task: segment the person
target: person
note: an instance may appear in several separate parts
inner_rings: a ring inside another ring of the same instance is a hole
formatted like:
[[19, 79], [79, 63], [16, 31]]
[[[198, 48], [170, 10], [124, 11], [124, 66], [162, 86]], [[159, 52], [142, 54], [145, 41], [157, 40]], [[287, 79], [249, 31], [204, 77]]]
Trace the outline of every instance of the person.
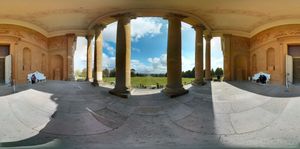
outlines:
[[31, 83], [34, 84], [36, 83], [36, 77], [34, 73], [31, 77]]

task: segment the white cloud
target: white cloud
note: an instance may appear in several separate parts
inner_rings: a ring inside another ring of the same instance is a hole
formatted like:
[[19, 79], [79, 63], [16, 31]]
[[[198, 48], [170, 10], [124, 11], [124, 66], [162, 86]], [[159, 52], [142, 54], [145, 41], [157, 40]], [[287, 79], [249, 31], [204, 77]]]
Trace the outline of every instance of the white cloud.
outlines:
[[141, 38], [145, 36], [148, 36], [153, 37], [153, 36], [161, 33], [161, 29], [163, 25], [162, 23], [158, 22], [156, 18], [152, 18], [144, 17], [146, 18], [141, 18], [133, 19], [131, 22], [132, 25], [131, 30], [131, 36], [133, 40], [133, 41], [137, 41]]
[[[158, 21], [157, 18], [142, 17], [144, 18], [139, 18], [131, 20], [131, 36], [132, 40], [136, 42], [141, 38], [148, 36], [152, 37], [156, 35], [161, 33], [161, 29], [163, 25], [163, 24]], [[117, 22], [114, 22], [106, 27], [103, 31], [103, 37], [105, 41], [110, 41], [115, 43], [116, 41]]]
[[139, 52], [140, 52], [142, 51], [138, 48], [134, 48], [133, 46], [132, 51]]
[[151, 73], [152, 70], [150, 66], [148, 66], [138, 60], [133, 59], [132, 61], [131, 59], [131, 68], [136, 70], [136, 72], [140, 73], [144, 73], [148, 74]]
[[103, 39], [106, 41], [110, 41], [115, 43], [116, 41], [116, 34], [117, 26], [117, 22], [113, 22], [115, 23], [112, 23], [108, 25], [107, 26], [103, 31]]
[[115, 57], [111, 57], [107, 56], [104, 52], [103, 54], [103, 60], [102, 65], [103, 69], [108, 68], [108, 69], [112, 69], [115, 68]]
[[108, 42], [104, 41], [103, 44], [103, 48], [107, 49], [110, 54], [113, 55], [114, 55], [116, 50], [115, 49], [115, 48], [111, 46]]
[[194, 68], [195, 64], [194, 59], [193, 60], [186, 58], [182, 56], [182, 71], [192, 70]]
[[223, 57], [218, 57], [220, 58], [215, 57], [212, 57], [211, 60], [211, 67], [214, 69], [219, 68], [217, 67], [222, 68], [223, 68]]
[[188, 30], [192, 30], [192, 26], [190, 24], [183, 22], [181, 22], [181, 30], [185, 31]]
[[[167, 54], [163, 54], [159, 57], [155, 57], [146, 59], [149, 60], [147, 61], [151, 63], [152, 67], [152, 73], [166, 73], [167, 71]], [[194, 66], [194, 61], [184, 57], [182, 57], [182, 71], [192, 70]]]
[[166, 73], [167, 69], [167, 55], [165, 54], [163, 54], [159, 57], [155, 57], [146, 59], [149, 60], [147, 61], [151, 63], [152, 67], [152, 73]]

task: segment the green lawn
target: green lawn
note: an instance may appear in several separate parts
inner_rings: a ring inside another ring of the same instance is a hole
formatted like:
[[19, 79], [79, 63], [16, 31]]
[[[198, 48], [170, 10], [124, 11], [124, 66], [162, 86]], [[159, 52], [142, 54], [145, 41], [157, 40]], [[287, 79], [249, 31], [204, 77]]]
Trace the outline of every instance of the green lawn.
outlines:
[[[165, 77], [154, 77], [149, 76], [145, 77], [131, 77], [131, 83], [133, 87], [139, 87], [140, 85], [141, 84], [148, 87], [152, 85], [156, 85], [158, 83], [160, 85], [161, 85], [165, 86], [167, 82], [167, 78]], [[115, 78], [113, 77], [106, 77], [102, 79], [104, 80], [104, 82], [110, 83], [115, 82]], [[185, 84], [189, 84], [195, 79], [193, 78], [182, 78], [182, 83]]]

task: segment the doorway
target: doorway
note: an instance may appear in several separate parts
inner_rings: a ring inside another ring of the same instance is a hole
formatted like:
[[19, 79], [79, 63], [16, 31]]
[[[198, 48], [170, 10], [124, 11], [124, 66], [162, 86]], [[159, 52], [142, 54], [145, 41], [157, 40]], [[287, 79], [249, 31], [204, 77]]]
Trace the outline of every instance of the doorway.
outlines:
[[298, 56], [297, 58], [293, 58], [293, 83], [295, 84], [299, 84], [300, 82], [300, 59]]
[[291, 62], [286, 62], [290, 64], [290, 66], [286, 66], [287, 68], [289, 67], [293, 69], [288, 72], [292, 74], [291, 76], [292, 78], [290, 79], [293, 84], [299, 84], [300, 82], [300, 45], [289, 45], [288, 48], [288, 55], [290, 56], [289, 61]]
[[9, 45], [0, 45], [0, 84], [4, 84], [5, 82], [5, 57], [9, 55]]

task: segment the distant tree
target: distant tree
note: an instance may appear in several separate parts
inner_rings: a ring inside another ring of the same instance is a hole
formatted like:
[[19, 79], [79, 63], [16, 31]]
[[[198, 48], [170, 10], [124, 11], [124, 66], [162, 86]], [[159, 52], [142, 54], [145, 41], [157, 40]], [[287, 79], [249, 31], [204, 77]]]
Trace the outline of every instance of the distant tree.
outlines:
[[131, 77], [135, 77], [136, 75], [136, 70], [135, 69], [131, 69]]
[[211, 76], [215, 76], [215, 73], [214, 69], [211, 69]]
[[218, 76], [223, 76], [223, 69], [218, 67], [215, 71], [215, 75]]
[[103, 71], [103, 77], [109, 77], [109, 71], [106, 67]]
[[114, 69], [110, 70], [109, 77], [115, 77], [116, 73], [115, 67]]

